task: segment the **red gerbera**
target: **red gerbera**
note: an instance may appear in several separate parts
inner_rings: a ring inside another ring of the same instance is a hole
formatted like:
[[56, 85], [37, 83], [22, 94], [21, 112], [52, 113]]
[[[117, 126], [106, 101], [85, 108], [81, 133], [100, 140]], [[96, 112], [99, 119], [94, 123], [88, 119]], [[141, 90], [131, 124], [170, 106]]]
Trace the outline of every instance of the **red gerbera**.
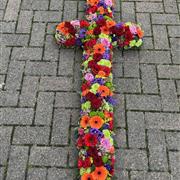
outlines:
[[89, 133], [85, 135], [84, 138], [85, 145], [89, 147], [93, 147], [97, 145], [98, 141], [98, 139], [96, 135], [94, 134]]
[[81, 28], [88, 27], [89, 26], [89, 22], [85, 20], [81, 20], [80, 22], [80, 26]]

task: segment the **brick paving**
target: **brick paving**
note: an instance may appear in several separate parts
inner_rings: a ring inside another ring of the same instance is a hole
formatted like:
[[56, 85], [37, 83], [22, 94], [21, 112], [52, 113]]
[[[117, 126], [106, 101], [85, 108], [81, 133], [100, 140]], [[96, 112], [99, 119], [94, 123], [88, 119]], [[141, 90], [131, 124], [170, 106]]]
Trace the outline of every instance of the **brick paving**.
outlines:
[[[55, 25], [61, 21], [84, 17], [84, 1], [70, 0], [0, 0], [0, 46], [1, 50], [0, 61], [0, 180], [75, 180], [77, 153], [75, 149], [75, 140], [73, 136], [74, 129], [77, 125], [80, 106], [79, 95], [81, 80], [80, 65], [82, 53], [80, 49], [60, 49], [55, 43], [53, 36]], [[116, 122], [117, 155], [116, 174], [118, 180], [178, 180], [180, 176], [180, 78], [180, 0], [125, 0], [121, 2], [116, 1], [115, 20], [140, 22], [145, 31], [144, 46], [139, 50], [122, 51], [114, 50], [114, 67], [113, 72], [115, 77], [114, 82], [116, 86], [116, 96], [119, 102], [115, 112]]]

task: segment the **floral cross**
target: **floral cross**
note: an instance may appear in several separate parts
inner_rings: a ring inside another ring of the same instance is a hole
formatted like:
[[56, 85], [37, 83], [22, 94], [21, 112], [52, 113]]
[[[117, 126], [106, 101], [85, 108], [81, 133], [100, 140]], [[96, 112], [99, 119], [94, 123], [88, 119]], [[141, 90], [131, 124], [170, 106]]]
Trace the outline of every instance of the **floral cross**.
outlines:
[[114, 119], [113, 114], [113, 108], [115, 104], [115, 100], [113, 98], [113, 94], [114, 88], [113, 84], [112, 66], [113, 48], [116, 47], [127, 49], [134, 47], [138, 47], [142, 45], [143, 32], [140, 27], [140, 26], [129, 22], [125, 23], [116, 23], [113, 19], [114, 4], [113, 0], [87, 0], [86, 9], [86, 20], [75, 20], [68, 22], [62, 22], [57, 27], [55, 37], [58, 44], [68, 47], [71, 47], [76, 45], [82, 47], [83, 51], [82, 66], [82, 81], [83, 81], [81, 89], [81, 116], [79, 124], [80, 127], [77, 130], [77, 147], [79, 151], [78, 163], [79, 175], [78, 179], [85, 180], [111, 180], [114, 175], [115, 154], [113, 124]]

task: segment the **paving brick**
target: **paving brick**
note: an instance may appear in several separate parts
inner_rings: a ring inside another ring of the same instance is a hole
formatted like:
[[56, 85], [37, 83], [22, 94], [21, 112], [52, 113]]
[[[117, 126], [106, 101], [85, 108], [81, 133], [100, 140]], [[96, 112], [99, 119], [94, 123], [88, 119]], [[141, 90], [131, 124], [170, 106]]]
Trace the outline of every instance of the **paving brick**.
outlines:
[[129, 180], [129, 178], [128, 171], [124, 170], [119, 171], [115, 169], [115, 176], [121, 179], [125, 180]]
[[170, 38], [171, 49], [172, 59], [173, 63], [176, 64], [180, 64], [180, 57], [179, 59], [180, 53], [180, 38]]
[[171, 173], [173, 177], [173, 179], [178, 180], [178, 179], [180, 175], [180, 162], [179, 164], [180, 160], [180, 152], [179, 151], [177, 152], [169, 152], [170, 166], [172, 173]]
[[173, 24], [173, 25], [176, 24], [180, 24], [180, 22], [178, 14], [152, 14], [152, 23], [155, 24], [163, 24], [167, 25], [166, 24], [168, 25]]
[[9, 153], [10, 147], [10, 145], [8, 144], [0, 144], [0, 164], [3, 165], [7, 165], [7, 161]]
[[67, 157], [68, 152], [67, 152], [66, 148], [58, 147], [41, 147], [33, 146], [31, 150], [29, 162], [30, 165], [45, 166], [49, 166], [66, 167]]
[[64, 107], [75, 108], [79, 108], [80, 106], [80, 98], [78, 94], [77, 93], [65, 92], [57, 92], [56, 94], [55, 107], [61, 107], [66, 108]]
[[165, 132], [167, 145], [169, 150], [180, 150], [180, 132]]
[[0, 10], [0, 20], [3, 20], [4, 12], [3, 10]]
[[122, 77], [123, 77], [123, 64], [121, 63], [116, 63], [114, 64], [113, 65], [113, 70], [112, 70], [115, 78]]
[[144, 37], [143, 40], [143, 46], [140, 48], [143, 50], [150, 50], [154, 49], [153, 41], [152, 37]]
[[51, 144], [62, 145], [68, 145], [69, 141], [69, 137], [70, 133], [69, 135], [70, 118], [70, 114], [69, 110], [61, 109], [56, 109], [54, 113], [53, 126], [52, 133]]
[[136, 179], [141, 180], [171, 180], [172, 178], [172, 176], [167, 172], [154, 172], [138, 171], [131, 171], [131, 180], [138, 180]]
[[55, 180], [59, 179], [66, 180], [66, 179], [70, 180], [74, 180], [75, 174], [75, 170], [73, 169], [64, 169], [54, 168], [50, 168], [49, 170], [48, 168], [48, 173], [47, 180]]
[[[5, 165], [8, 157], [8, 153], [10, 148], [9, 144], [10, 145], [11, 136], [12, 132], [12, 127], [7, 127], [1, 126], [0, 129], [0, 163], [1, 165]], [[0, 176], [1, 178], [1, 174]]]
[[143, 92], [146, 93], [158, 93], [157, 79], [156, 72], [156, 67], [153, 65], [151, 65], [141, 64], [140, 68], [141, 68], [142, 85]]
[[25, 106], [34, 107], [36, 100], [36, 94], [38, 90], [38, 84], [39, 78], [37, 77], [25, 76], [23, 82], [20, 98], [20, 103], [19, 101], [20, 106]]
[[39, 89], [43, 91], [70, 91], [72, 88], [72, 78], [66, 77], [41, 77], [40, 84], [40, 85]]
[[145, 36], [151, 36], [152, 35], [151, 24], [150, 18], [150, 14], [146, 13], [138, 13], [136, 14], [137, 18], [137, 22], [142, 24], [141, 25], [141, 26], [145, 33]]
[[75, 63], [74, 67], [73, 78], [73, 90], [77, 91], [75, 92], [80, 92], [81, 91], [82, 77], [81, 66], [82, 68], [81, 63]]
[[4, 18], [4, 20], [9, 21], [16, 21], [18, 17], [19, 7], [20, 9], [21, 0], [9, 0], [7, 6]]
[[19, 92], [15, 91], [14, 92], [12, 91], [0, 91], [0, 106], [16, 106], [18, 102], [18, 100]]
[[28, 173], [27, 180], [45, 180], [46, 178], [47, 170], [44, 168], [30, 168], [28, 171]]
[[116, 156], [118, 160], [116, 163], [117, 169], [118, 170], [123, 169], [140, 170], [146, 170], [148, 167], [147, 162], [147, 158], [146, 151], [137, 149], [126, 149], [124, 150], [116, 150]]
[[34, 0], [36, 1], [33, 1], [32, 5], [32, 9], [35, 10], [48, 10], [49, 2], [49, 0], [48, 1], [44, 0], [46, 1], [38, 0]]
[[179, 79], [180, 77], [180, 66], [178, 65], [174, 66], [176, 65], [158, 65], [157, 67], [158, 73], [158, 77], [161, 78], [168, 78]]
[[149, 129], [156, 129], [173, 130], [178, 130], [180, 129], [180, 125], [179, 120], [180, 114], [176, 113], [172, 114], [174, 113], [152, 113], [148, 112], [146, 113], [145, 114], [146, 128]]
[[78, 109], [72, 109], [71, 112], [71, 125], [76, 126], [78, 126], [78, 124], [80, 117], [80, 110]]
[[140, 51], [140, 63], [154, 64], [158, 64], [171, 63], [170, 52], [168, 51]]
[[31, 35], [30, 46], [43, 46], [44, 44], [45, 29], [46, 25], [45, 23], [33, 23], [32, 31]]
[[127, 116], [128, 130], [128, 137], [129, 147], [136, 148], [145, 148], [145, 127], [144, 114], [141, 112], [127, 112]]
[[18, 147], [12, 146], [11, 149], [10, 155], [8, 168], [7, 172], [7, 176], [6, 179], [9, 180], [23, 180], [25, 177], [25, 173], [28, 157], [28, 147]]
[[1, 33], [14, 33], [15, 32], [15, 28], [16, 24], [15, 22], [1, 22], [0, 25]]
[[168, 39], [166, 26], [159, 25], [155, 25], [154, 27], [153, 25], [153, 29], [154, 43], [155, 49], [169, 49], [169, 46]]
[[50, 128], [48, 127], [33, 127], [27, 126], [25, 127], [16, 127], [14, 132], [13, 139], [13, 144], [46, 144], [44, 145], [48, 144], [49, 140], [49, 138]]
[[116, 133], [115, 139], [117, 144], [118, 148], [126, 148], [127, 146], [126, 134], [126, 130], [124, 129], [116, 129], [115, 133]]
[[0, 73], [2, 74], [6, 74], [8, 66], [9, 58], [11, 49], [9, 48], [1, 47], [0, 51], [1, 55], [0, 62]]
[[10, 46], [26, 46], [28, 44], [29, 36], [30, 35], [16, 34], [1, 34], [1, 42], [3, 45]]
[[140, 80], [138, 79], [116, 79], [114, 80], [116, 85], [117, 84], [119, 85], [116, 87], [116, 91], [122, 93], [136, 93], [141, 92], [140, 84]]
[[131, 61], [133, 62], [128, 61], [126, 62], [124, 62], [124, 77], [139, 77], [139, 64], [137, 62]]
[[55, 32], [56, 26], [57, 28], [57, 23], [48, 23], [47, 28], [47, 34], [54, 34]]
[[54, 93], [52, 92], [40, 92], [38, 96], [37, 103], [36, 113], [35, 120], [35, 124], [48, 125], [50, 124], [52, 117], [53, 107], [54, 97]]
[[0, 3], [0, 9], [5, 9], [7, 2], [7, 0], [1, 0]]
[[31, 24], [33, 16], [33, 11], [20, 11], [20, 13], [18, 23], [16, 32], [19, 33], [30, 33], [31, 28]]
[[3, 145], [9, 145], [10, 143], [12, 131], [12, 127], [10, 127], [0, 126], [0, 144]]
[[26, 75], [34, 75], [39, 76], [52, 75], [56, 75], [57, 67], [57, 62], [35, 62], [29, 61], [26, 63], [25, 74]]
[[66, 1], [65, 0], [64, 7], [63, 19], [67, 21], [70, 20], [75, 19], [77, 16], [77, 2], [75, 1]]
[[23, 9], [28, 10], [26, 9], [31, 10], [32, 9], [32, 5], [34, 0], [23, 0], [21, 5], [21, 9], [25, 10]]
[[41, 60], [42, 56], [42, 48], [33, 48], [29, 47], [27, 48], [21, 47], [23, 48], [16, 47], [14, 48], [13, 49], [11, 59], [16, 60]]
[[10, 63], [8, 72], [6, 82], [6, 89], [9, 90], [13, 91], [19, 89], [20, 89], [20, 87], [23, 75], [25, 64], [25, 62], [15, 61], [11, 61]]
[[50, 10], [63, 10], [63, 0], [58, 1], [60, 0], [51, 0], [50, 3]]
[[43, 59], [46, 60], [54, 61], [58, 61], [59, 53], [59, 48], [54, 39], [54, 36], [50, 35], [47, 35], [46, 37], [45, 44], [45, 48], [44, 55]]
[[178, 13], [177, 4], [176, 0], [163, 0], [164, 4], [165, 12], [168, 13]]
[[37, 22], [60, 22], [61, 20], [61, 16], [62, 16], [60, 11], [36, 11], [34, 17], [34, 21]]
[[134, 110], [161, 110], [161, 106], [160, 97], [155, 95], [126, 95], [126, 101], [127, 109]]
[[163, 132], [156, 130], [148, 130], [148, 146], [150, 154], [149, 157], [150, 169], [153, 170], [163, 171], [167, 171], [168, 167], [167, 160], [166, 148], [165, 143], [165, 137]]
[[176, 81], [177, 87], [177, 94], [180, 95], [180, 80], [178, 80]]
[[171, 37], [180, 37], [180, 26], [168, 26], [168, 35]]
[[145, 2], [137, 2], [136, 5], [136, 11], [139, 12], [148, 12], [152, 13], [156, 12], [159, 13], [164, 11], [163, 8], [163, 4], [161, 3]]
[[122, 16], [122, 21], [126, 22], [127, 21], [135, 22], [135, 7], [134, 2], [122, 2], [121, 8], [122, 6], [121, 10], [122, 8], [121, 12]]
[[60, 53], [59, 64], [58, 74], [61, 75], [73, 75], [73, 71], [74, 59], [74, 50], [72, 49], [61, 49]]
[[3, 179], [4, 171], [4, 167], [0, 167], [0, 179]]
[[176, 89], [174, 81], [170, 80], [160, 80], [159, 82], [160, 86], [160, 90], [162, 101], [162, 106], [164, 111], [179, 111], [179, 106], [177, 96]]
[[18, 124], [16, 125], [21, 124], [21, 125], [23, 124], [27, 125], [32, 123], [33, 115], [34, 114], [33, 109], [29, 108], [1, 108], [0, 111], [0, 124]]

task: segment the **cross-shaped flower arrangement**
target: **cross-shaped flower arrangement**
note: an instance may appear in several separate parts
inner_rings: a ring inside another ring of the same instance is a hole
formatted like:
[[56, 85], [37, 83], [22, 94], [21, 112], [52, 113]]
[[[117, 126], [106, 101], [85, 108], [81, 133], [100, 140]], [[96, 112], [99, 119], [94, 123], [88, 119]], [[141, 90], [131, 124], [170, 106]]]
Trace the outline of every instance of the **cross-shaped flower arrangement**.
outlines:
[[117, 23], [113, 20], [114, 2], [111, 0], [87, 0], [86, 9], [86, 20], [75, 20], [68, 22], [62, 22], [57, 26], [55, 38], [58, 44], [68, 47], [71, 47], [76, 45], [82, 47], [83, 51], [82, 66], [82, 81], [83, 81], [81, 89], [81, 116], [78, 130], [77, 147], [79, 151], [78, 163], [79, 173], [79, 179], [84, 180], [111, 180], [114, 175], [115, 154], [113, 124], [114, 125], [113, 108], [115, 104], [115, 100], [113, 96], [114, 87], [113, 83], [112, 66], [113, 48], [116, 47], [127, 49], [135, 47], [140, 47], [142, 44], [143, 32], [140, 26], [131, 22], [123, 23]]

